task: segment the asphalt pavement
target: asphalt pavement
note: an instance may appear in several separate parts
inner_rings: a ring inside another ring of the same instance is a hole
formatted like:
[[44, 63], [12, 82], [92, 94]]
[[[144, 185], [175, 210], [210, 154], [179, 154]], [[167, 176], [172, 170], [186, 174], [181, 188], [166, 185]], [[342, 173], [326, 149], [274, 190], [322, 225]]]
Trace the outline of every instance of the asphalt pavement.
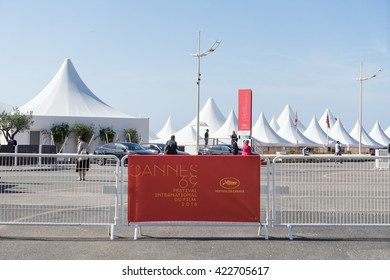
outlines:
[[269, 240], [264, 239], [263, 232], [258, 236], [257, 227], [216, 226], [142, 226], [142, 235], [134, 241], [134, 227], [120, 226], [116, 227], [114, 240], [110, 240], [108, 227], [84, 226], [62, 226], [0, 225], [0, 260], [7, 260], [390, 260], [390, 227], [293, 227], [293, 240], [287, 239], [287, 229], [283, 227], [269, 228]]

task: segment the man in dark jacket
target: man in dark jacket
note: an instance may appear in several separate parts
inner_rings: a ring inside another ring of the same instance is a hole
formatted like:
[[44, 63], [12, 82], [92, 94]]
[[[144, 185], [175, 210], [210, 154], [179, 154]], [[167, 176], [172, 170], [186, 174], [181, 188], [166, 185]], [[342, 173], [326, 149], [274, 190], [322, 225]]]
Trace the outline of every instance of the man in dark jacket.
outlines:
[[175, 140], [175, 136], [173, 135], [172, 135], [170, 140], [167, 141], [164, 148], [164, 154], [177, 154], [177, 150], [178, 148], [177, 144]]

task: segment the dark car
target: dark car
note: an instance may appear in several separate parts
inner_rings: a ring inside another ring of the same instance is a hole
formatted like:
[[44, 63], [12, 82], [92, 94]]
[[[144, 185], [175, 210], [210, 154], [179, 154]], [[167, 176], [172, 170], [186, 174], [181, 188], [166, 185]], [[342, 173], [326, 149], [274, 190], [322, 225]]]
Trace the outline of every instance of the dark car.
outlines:
[[[150, 150], [157, 154], [164, 154], [164, 148], [165, 144], [159, 143], [144, 143], [146, 144], [142, 144], [142, 145], [145, 149]], [[189, 155], [189, 153], [181, 151], [178, 150], [177, 153], [179, 155]]]
[[[94, 154], [99, 155], [115, 155], [118, 159], [122, 159], [125, 155], [139, 154], [137, 155], [152, 155], [156, 153], [146, 149], [140, 145], [136, 143], [126, 142], [121, 142], [119, 143], [109, 143], [101, 146], [97, 148], [94, 152]], [[107, 160], [105, 159], [97, 159], [97, 163], [101, 165], [105, 164]]]
[[[198, 154], [201, 155], [231, 155], [233, 154], [233, 150], [231, 145], [227, 144], [219, 144], [217, 145], [212, 145], [202, 149], [200, 149]], [[241, 154], [241, 151], [240, 148], [238, 153]]]

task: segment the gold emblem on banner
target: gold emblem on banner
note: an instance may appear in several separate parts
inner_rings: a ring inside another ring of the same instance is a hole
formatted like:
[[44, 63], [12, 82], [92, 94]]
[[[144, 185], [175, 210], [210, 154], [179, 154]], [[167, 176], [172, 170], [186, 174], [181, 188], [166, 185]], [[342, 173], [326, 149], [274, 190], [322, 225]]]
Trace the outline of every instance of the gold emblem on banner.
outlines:
[[220, 187], [230, 190], [238, 188], [240, 186], [240, 182], [237, 178], [231, 177], [228, 177], [221, 179], [219, 182]]

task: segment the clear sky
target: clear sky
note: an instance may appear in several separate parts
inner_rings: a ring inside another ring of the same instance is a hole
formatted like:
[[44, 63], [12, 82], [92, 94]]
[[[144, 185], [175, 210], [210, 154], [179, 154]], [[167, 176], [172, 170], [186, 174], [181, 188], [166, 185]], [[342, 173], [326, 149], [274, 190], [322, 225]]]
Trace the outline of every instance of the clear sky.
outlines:
[[196, 116], [197, 81], [197, 59], [189, 54], [197, 52], [197, 33], [201, 30], [201, 51], [208, 49], [217, 38], [223, 41], [215, 53], [201, 59], [201, 107], [211, 96], [226, 117], [233, 108], [237, 114], [237, 94], [239, 88], [251, 88], [253, 92], [253, 123], [263, 111], [268, 120], [279, 115], [287, 104], [298, 112], [299, 120], [306, 126], [314, 115], [319, 119], [327, 107], [342, 121], [347, 131], [351, 130], [359, 118], [360, 86], [358, 80], [361, 62], [363, 62], [363, 76], [370, 76], [380, 68], [384, 70], [376, 78], [363, 82], [363, 126], [369, 132], [377, 120], [385, 130], [390, 126], [390, 0], [275, 0], [201, 0], [195, 1], [173, 0], [146, 0], [142, 1], [124, 0], [77, 0], [58, 1], [0, 0], [0, 101], [20, 107], [40, 92], [52, 78], [66, 58], [70, 58], [82, 79], [98, 97], [116, 109], [134, 116], [149, 117], [151, 130], [158, 133], [170, 115], [177, 128], [182, 128]]

